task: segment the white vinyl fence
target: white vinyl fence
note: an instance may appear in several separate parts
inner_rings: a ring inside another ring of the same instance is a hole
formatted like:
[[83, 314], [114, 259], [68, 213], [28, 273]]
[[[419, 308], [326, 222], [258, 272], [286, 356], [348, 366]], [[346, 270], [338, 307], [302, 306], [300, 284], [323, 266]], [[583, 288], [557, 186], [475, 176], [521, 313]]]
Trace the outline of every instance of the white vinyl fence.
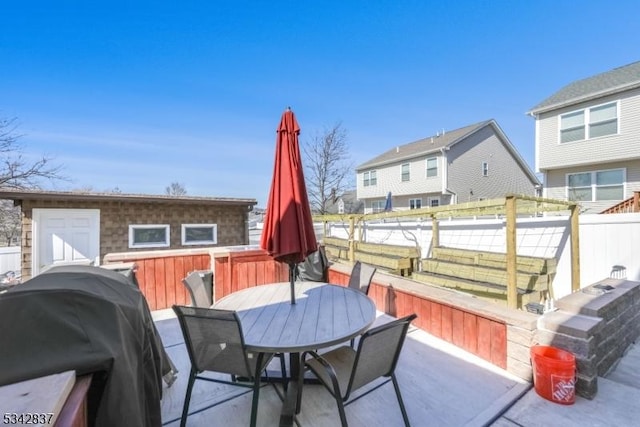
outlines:
[[[640, 280], [640, 213], [595, 215], [580, 215], [580, 280], [583, 288], [607, 277], [625, 277], [631, 280]], [[558, 259], [558, 269], [552, 285], [556, 299], [571, 293], [570, 225], [568, 216], [550, 216], [534, 218], [517, 218], [517, 254]], [[440, 246], [506, 253], [506, 224], [504, 219], [451, 220], [440, 220]], [[422, 251], [422, 258], [428, 258], [431, 253], [432, 236], [431, 221], [408, 221], [386, 220], [386, 222], [368, 223], [363, 226], [363, 240], [369, 242], [412, 246], [419, 245]], [[348, 238], [348, 224], [333, 223], [329, 231], [329, 236]]]
[[21, 269], [20, 258], [20, 246], [11, 246], [9, 247], [0, 247], [0, 275], [8, 271], [12, 271], [20, 273]]

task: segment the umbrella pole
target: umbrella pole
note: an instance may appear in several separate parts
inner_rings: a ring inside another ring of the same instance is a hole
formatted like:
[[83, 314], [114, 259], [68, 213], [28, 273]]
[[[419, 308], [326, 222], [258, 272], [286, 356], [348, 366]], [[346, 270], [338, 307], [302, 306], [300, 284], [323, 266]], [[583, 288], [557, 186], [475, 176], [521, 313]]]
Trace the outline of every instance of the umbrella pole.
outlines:
[[296, 303], [295, 298], [295, 276], [296, 264], [294, 263], [289, 263], [289, 276], [290, 284], [291, 300], [291, 304], [295, 304]]

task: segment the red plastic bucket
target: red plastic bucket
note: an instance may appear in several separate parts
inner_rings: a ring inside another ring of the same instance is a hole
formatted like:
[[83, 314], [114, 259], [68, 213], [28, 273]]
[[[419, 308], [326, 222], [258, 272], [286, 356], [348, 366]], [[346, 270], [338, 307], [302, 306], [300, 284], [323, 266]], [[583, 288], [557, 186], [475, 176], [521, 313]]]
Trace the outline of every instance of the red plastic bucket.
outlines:
[[542, 397], [548, 400], [561, 404], [569, 405], [575, 403], [575, 391], [576, 371], [575, 356], [570, 352], [550, 346], [539, 346], [532, 346], [530, 351], [532, 363], [535, 390]]

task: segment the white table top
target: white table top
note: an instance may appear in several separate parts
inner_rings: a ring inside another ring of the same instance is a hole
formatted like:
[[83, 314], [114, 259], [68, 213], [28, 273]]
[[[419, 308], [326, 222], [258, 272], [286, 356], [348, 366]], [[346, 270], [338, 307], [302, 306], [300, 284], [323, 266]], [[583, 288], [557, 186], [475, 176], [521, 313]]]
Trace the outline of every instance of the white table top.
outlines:
[[311, 349], [318, 349], [345, 342], [365, 331], [374, 322], [376, 310], [373, 301], [361, 292], [345, 287], [315, 282], [295, 282], [296, 304], [290, 304], [290, 284], [285, 282], [248, 288], [229, 295], [215, 303], [214, 308], [232, 310], [236, 310], [240, 318], [246, 345], [250, 350], [269, 352], [299, 352]]

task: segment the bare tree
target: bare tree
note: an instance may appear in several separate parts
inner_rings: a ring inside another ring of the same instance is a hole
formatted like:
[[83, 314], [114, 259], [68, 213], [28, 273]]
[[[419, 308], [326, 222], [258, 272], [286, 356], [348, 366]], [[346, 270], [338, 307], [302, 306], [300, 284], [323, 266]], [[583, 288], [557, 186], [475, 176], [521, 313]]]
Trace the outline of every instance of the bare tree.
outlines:
[[51, 159], [46, 157], [42, 157], [33, 163], [27, 162], [22, 155], [23, 147], [19, 140], [22, 135], [17, 133], [17, 122], [16, 118], [6, 119], [0, 117], [0, 187], [7, 188], [30, 188], [37, 187], [39, 183], [43, 178], [52, 180], [57, 179], [64, 179], [60, 174], [60, 167], [51, 164]]
[[303, 150], [305, 157], [305, 174], [310, 201], [313, 210], [320, 214], [327, 214], [327, 208], [335, 201], [335, 197], [349, 188], [347, 176], [353, 171], [353, 165], [349, 160], [349, 156], [347, 140], [347, 132], [342, 126], [342, 122], [337, 122], [331, 129], [325, 128], [322, 133], [315, 133], [304, 146]]
[[186, 188], [183, 183], [173, 182], [168, 186], [166, 187], [165, 191], [167, 195], [174, 196], [184, 196], [188, 193], [187, 192]]
[[9, 200], [0, 200], [0, 242], [5, 245], [8, 246], [16, 245], [20, 239], [21, 227], [20, 206], [14, 206], [13, 201]]
[[[20, 189], [37, 187], [42, 179], [56, 180], [67, 179], [60, 175], [60, 166], [51, 165], [51, 159], [43, 156], [31, 164], [23, 156], [23, 147], [19, 140], [22, 135], [17, 132], [17, 118], [0, 118], [0, 188], [7, 189]], [[7, 200], [1, 200], [0, 205], [0, 235], [5, 244], [10, 245], [15, 244], [19, 241], [21, 220], [20, 215], [20, 209]]]

